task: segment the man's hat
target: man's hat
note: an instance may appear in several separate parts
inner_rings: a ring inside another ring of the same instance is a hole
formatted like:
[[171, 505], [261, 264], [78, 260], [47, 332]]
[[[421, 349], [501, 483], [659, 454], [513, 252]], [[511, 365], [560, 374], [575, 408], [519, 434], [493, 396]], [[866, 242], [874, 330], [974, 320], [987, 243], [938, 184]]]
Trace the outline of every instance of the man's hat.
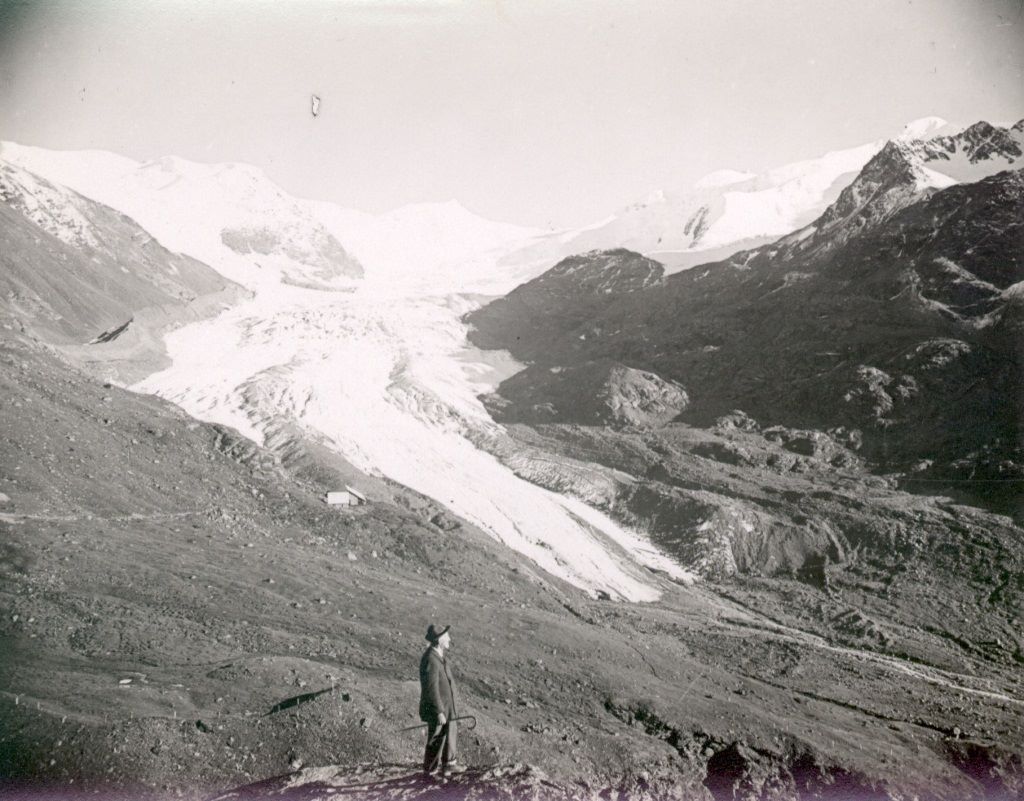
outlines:
[[445, 626], [442, 630], [438, 631], [434, 624], [430, 624], [424, 638], [432, 643], [436, 643], [444, 634], [448, 632], [451, 626]]

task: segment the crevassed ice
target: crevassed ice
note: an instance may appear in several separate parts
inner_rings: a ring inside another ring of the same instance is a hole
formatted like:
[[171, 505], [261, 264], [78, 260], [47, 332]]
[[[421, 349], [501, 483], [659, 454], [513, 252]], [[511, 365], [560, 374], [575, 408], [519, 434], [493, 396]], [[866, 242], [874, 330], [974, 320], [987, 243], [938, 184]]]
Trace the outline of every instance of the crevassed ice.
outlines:
[[[476, 368], [465, 360], [465, 329], [459, 319], [473, 304], [459, 293], [502, 294], [551, 265], [543, 261], [506, 263], [501, 258], [537, 232], [483, 221], [453, 203], [411, 208], [376, 217], [288, 197], [259, 171], [236, 165], [198, 165], [175, 159], [143, 164], [102, 152], [59, 153], [5, 144], [3, 155], [132, 217], [167, 247], [199, 259], [252, 291], [254, 297], [212, 319], [183, 327], [166, 337], [172, 365], [133, 387], [171, 399], [200, 419], [228, 424], [260, 443], [276, 420], [293, 420], [316, 431], [355, 464], [409, 486], [433, 498], [554, 574], [585, 590], [637, 601], [655, 600], [659, 593], [644, 566], [662, 569], [682, 579], [689, 575], [639, 537], [585, 504], [521, 480], [495, 458], [474, 446], [469, 435], [486, 435], [493, 423], [477, 399]], [[291, 225], [297, 233], [322, 224], [359, 258], [366, 270], [365, 281], [338, 279], [333, 291], [319, 291], [281, 284], [284, 275], [302, 275], [303, 265], [281, 255], [240, 255], [222, 245], [222, 229], [268, 219]]]
[[640, 565], [662, 569], [681, 579], [689, 575], [643, 540], [594, 509], [520, 479], [494, 457], [476, 447], [466, 435], [494, 425], [474, 394], [478, 391], [459, 356], [465, 333], [458, 316], [463, 309], [445, 298], [406, 297], [367, 287], [343, 295], [278, 286], [210, 321], [190, 325], [170, 335], [167, 342], [173, 365], [134, 387], [174, 400], [199, 418], [231, 425], [260, 442], [266, 424], [282, 417], [294, 419], [318, 431], [361, 468], [387, 476], [433, 498], [554, 574], [589, 592], [602, 591], [632, 601], [654, 601], [659, 594]]

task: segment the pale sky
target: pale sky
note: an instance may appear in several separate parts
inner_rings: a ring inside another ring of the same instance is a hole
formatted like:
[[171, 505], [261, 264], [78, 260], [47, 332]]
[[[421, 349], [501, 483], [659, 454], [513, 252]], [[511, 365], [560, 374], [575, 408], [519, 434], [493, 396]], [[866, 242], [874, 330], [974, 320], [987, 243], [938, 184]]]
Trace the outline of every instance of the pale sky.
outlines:
[[[1014, 121], [1024, 116], [1024, 0], [874, 2], [867, 0], [648, 2], [393, 0], [254, 2], [0, 2], [0, 139], [58, 149], [102, 148], [141, 160], [172, 154], [203, 162], [236, 161], [258, 165], [290, 193], [377, 212], [411, 202], [456, 199], [478, 214], [497, 220], [547, 227], [587, 224], [661, 188], [680, 188], [716, 169], [760, 170], [896, 134], [906, 121], [933, 114], [955, 122]], [[309, 113], [313, 93], [322, 99], [318, 118]]]

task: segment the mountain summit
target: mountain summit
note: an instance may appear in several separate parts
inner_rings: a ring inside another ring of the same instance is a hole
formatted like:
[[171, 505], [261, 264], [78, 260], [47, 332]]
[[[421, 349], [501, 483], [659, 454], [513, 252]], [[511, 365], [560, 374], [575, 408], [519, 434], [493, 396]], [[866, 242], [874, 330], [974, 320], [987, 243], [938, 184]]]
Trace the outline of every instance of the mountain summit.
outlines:
[[343, 208], [332, 203], [296, 198], [283, 191], [261, 169], [245, 164], [202, 164], [171, 156], [143, 163], [100, 151], [53, 151], [11, 143], [1, 143], [0, 160], [22, 168], [126, 214], [151, 233], [164, 247], [196, 257], [236, 282], [248, 286], [285, 283], [329, 290], [348, 290], [364, 276], [373, 281], [392, 280], [440, 285], [455, 289], [476, 277], [466, 266], [475, 255], [527, 240], [538, 231], [484, 220], [455, 202], [412, 204], [378, 216]]
[[[532, 408], [547, 403], [571, 415], [573, 393], [573, 367], [603, 360], [621, 362], [681, 385], [690, 399], [679, 419], [704, 425], [738, 408], [762, 422], [807, 428], [857, 430], [858, 447], [883, 471], [929, 464], [929, 475], [951, 475], [973, 464], [978, 472], [1012, 482], [988, 486], [1016, 492], [1012, 480], [1024, 478], [1024, 455], [1019, 450], [1019, 288], [1023, 278], [1024, 172], [1018, 131], [979, 123], [957, 134], [925, 141], [892, 141], [881, 148], [818, 220], [778, 241], [665, 279], [658, 285], [604, 297], [597, 307], [586, 287], [551, 289], [544, 275], [470, 316], [473, 341], [484, 347], [506, 348], [532, 367], [508, 382], [509, 400], [530, 398], [519, 414], [535, 419]], [[587, 273], [565, 261], [550, 272], [552, 277]], [[502, 406], [503, 419], [516, 420], [515, 403]], [[959, 183], [955, 176], [981, 176], [981, 180]]]
[[922, 186], [947, 186], [960, 181], [975, 181], [1000, 169], [1011, 168], [1020, 157], [1021, 125], [1005, 129], [982, 122], [962, 130], [935, 116], [909, 122], [897, 136], [778, 167], [759, 174], [727, 169], [710, 173], [685, 191], [658, 191], [642, 201], [626, 207], [599, 224], [548, 240], [545, 247], [530, 245], [535, 253], [553, 261], [573, 253], [622, 247], [659, 259], [670, 273], [725, 258], [738, 251], [767, 244], [809, 224], [822, 215], [875, 156], [884, 150], [898, 150], [913, 166], [917, 183]]

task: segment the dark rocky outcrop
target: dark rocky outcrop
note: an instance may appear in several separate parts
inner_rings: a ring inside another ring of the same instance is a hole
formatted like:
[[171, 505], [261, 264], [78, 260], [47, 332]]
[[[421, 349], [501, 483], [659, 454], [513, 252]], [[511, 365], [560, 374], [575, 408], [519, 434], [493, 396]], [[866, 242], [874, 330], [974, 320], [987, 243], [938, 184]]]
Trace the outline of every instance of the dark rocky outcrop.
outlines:
[[528, 368], [506, 381], [502, 388], [502, 394], [488, 397], [485, 402], [495, 418], [502, 422], [583, 422], [594, 425], [650, 427], [667, 423], [681, 413], [690, 402], [685, 389], [648, 371], [635, 369], [615, 362], [597, 361], [568, 367]]
[[[1022, 375], [1019, 287], [1024, 275], [1024, 170], [922, 194], [903, 208], [874, 194], [851, 214], [861, 220], [851, 229], [842, 198], [804, 237], [793, 236], [722, 262], [692, 269], [646, 287], [602, 296], [598, 304], [585, 289], [574, 293], [565, 285], [581, 268], [558, 267], [558, 292], [550, 292], [544, 276], [469, 316], [473, 342], [485, 347], [501, 347], [533, 365], [532, 372], [498, 390], [521, 410], [501, 409], [505, 419], [515, 419], [527, 407], [573, 408], [574, 382], [556, 380], [581, 365], [612, 360], [684, 386], [691, 402], [677, 419], [705, 426], [737, 407], [763, 423], [823, 431], [840, 426], [859, 433], [862, 455], [883, 470], [907, 470], [924, 459], [939, 473], [982, 449], [1016, 478], [1021, 465]], [[881, 180], [910, 194], [909, 175], [885, 169], [884, 150], [857, 180], [867, 182], [877, 170]], [[522, 394], [520, 385], [543, 369], [561, 371]], [[866, 205], [881, 204], [886, 212], [861, 216]], [[576, 258], [598, 262], [608, 257], [593, 255]], [[842, 235], [827, 234], [831, 225]]]
[[[508, 335], [514, 337], [514, 353], [543, 353], [548, 342], [557, 349], [570, 331], [582, 342], [587, 339], [587, 323], [598, 317], [623, 296], [638, 293], [662, 283], [663, 269], [659, 263], [630, 251], [619, 249], [593, 252], [564, 259], [542, 275], [489, 304], [484, 311], [471, 316], [470, 321], [476, 328], [471, 338], [478, 346], [486, 348], [505, 348]], [[537, 359], [546, 363], [553, 363], [547, 359]]]

